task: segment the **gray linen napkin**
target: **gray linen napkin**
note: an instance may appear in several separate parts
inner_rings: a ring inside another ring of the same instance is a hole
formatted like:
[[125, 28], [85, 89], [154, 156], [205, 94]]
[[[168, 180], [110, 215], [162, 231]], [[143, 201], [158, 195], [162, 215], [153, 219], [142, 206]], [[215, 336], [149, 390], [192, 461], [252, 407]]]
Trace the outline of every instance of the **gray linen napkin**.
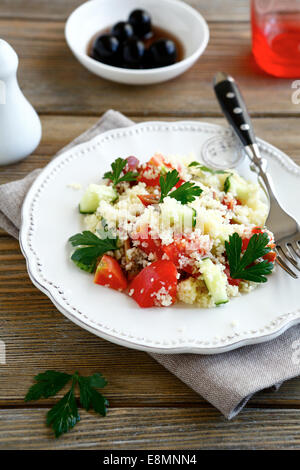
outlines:
[[[177, 355], [151, 354], [151, 356], [221, 411], [229, 420], [239, 413], [254, 393], [263, 389], [271, 387], [278, 388], [280, 383], [300, 374], [300, 326], [294, 326], [278, 338], [269, 342], [242, 348], [229, 352], [217, 355], [207, 355], [185, 354]], [[16, 238], [18, 237], [18, 229], [20, 225], [20, 211], [26, 193], [30, 186], [41, 170], [35, 170], [23, 179], [0, 186], [0, 227]], [[110, 129], [130, 126], [132, 122], [120, 113], [110, 110], [91, 128], [64, 148], [58, 154], [75, 145], [89, 140], [98, 134]]]

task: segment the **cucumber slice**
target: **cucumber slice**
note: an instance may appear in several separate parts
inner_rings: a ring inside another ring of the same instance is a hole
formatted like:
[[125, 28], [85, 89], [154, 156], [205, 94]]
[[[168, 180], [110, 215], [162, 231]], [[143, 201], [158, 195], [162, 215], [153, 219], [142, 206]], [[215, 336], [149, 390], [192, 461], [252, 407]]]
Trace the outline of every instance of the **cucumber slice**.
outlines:
[[174, 226], [178, 231], [182, 231], [182, 229], [193, 229], [196, 225], [196, 220], [197, 214], [195, 209], [181, 203], [171, 198], [165, 198], [164, 203], [160, 204], [161, 216], [162, 224], [166, 227], [170, 226]]
[[233, 174], [230, 178], [230, 186], [229, 191], [243, 203], [247, 203], [247, 201], [251, 195], [252, 189], [251, 185], [250, 185], [244, 180], [238, 176]]
[[208, 257], [200, 261], [200, 270], [203, 276], [204, 280], [209, 292], [215, 303], [215, 305], [219, 305], [229, 302], [226, 290], [226, 278], [218, 265], [214, 264]]
[[90, 184], [87, 189], [82, 198], [79, 205], [79, 212], [83, 214], [90, 214], [95, 212], [99, 206], [100, 200], [104, 200], [108, 202], [114, 202], [118, 196], [116, 190], [111, 186], [100, 185], [94, 184]]

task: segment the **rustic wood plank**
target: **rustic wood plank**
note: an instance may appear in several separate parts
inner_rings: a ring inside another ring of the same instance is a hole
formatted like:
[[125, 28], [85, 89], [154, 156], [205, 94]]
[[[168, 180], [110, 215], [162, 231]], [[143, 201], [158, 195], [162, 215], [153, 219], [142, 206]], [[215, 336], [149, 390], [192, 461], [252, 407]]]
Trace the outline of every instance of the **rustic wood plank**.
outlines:
[[[0, 7], [0, 17], [5, 18], [20, 18], [52, 20], [65, 20], [70, 13], [78, 6], [83, 3], [82, 0], [64, 0], [64, 3], [60, 0], [53, 0], [50, 2], [47, 0], [26, 0], [26, 2], [22, 0], [2, 0]], [[240, 0], [237, 2], [234, 0], [187, 0], [186, 2], [198, 10], [208, 21], [247, 21], [249, 17], [249, 5], [247, 0]]]
[[211, 25], [211, 39], [207, 50], [194, 67], [182, 76], [167, 83], [150, 86], [130, 86], [115, 84], [101, 79], [91, 74], [78, 63], [66, 46], [63, 30], [65, 25], [61, 22], [38, 22], [14, 20], [0, 20], [0, 29], [2, 37], [6, 38], [16, 49], [20, 56], [20, 82], [25, 93], [39, 112], [50, 114], [77, 114], [92, 115], [99, 114], [112, 107], [129, 115], [150, 116], [187, 116], [222, 115], [213, 92], [211, 82], [216, 70], [224, 70], [236, 77], [242, 88], [251, 112], [256, 115], [299, 114], [300, 106], [292, 103], [291, 80], [273, 78], [258, 69], [250, 53], [250, 28], [241, 23], [215, 23]]
[[281, 449], [288, 450], [300, 448], [300, 410], [251, 410], [245, 411], [235, 419], [229, 422], [220, 416], [215, 410], [199, 408], [195, 409], [187, 408], [176, 409], [172, 408], [128, 408], [130, 409], [111, 409], [107, 417], [103, 418], [81, 411], [82, 419], [71, 432], [58, 439], [52, 438], [52, 431], [45, 426], [45, 415], [48, 409], [0, 410], [0, 449], [56, 449], [111, 449], [142, 450], [163, 449], [200, 449], [214, 450], [219, 449], [248, 450], [274, 450]]
[[[21, 178], [34, 169], [44, 167], [55, 153], [94, 124], [100, 117], [90, 116], [63, 116], [59, 115], [55, 116], [42, 115], [41, 117], [43, 128], [43, 136], [41, 144], [32, 155], [20, 163], [0, 168], [0, 184], [1, 184]], [[258, 136], [268, 141], [285, 152], [300, 165], [300, 156], [299, 152], [300, 144], [299, 123], [297, 118], [286, 117], [284, 118], [255, 118], [253, 121], [256, 132]], [[204, 121], [221, 125], [227, 125], [223, 118], [213, 118], [203, 117], [203, 119], [193, 118], [197, 121]], [[133, 116], [132, 118], [135, 122], [139, 122], [147, 120], [147, 118]], [[175, 118], [152, 117], [153, 120], [166, 120], [173, 121]]]
[[[76, 326], [59, 313], [47, 297], [33, 286], [27, 274], [24, 260], [17, 241], [8, 236], [1, 236], [0, 244], [0, 339], [5, 342], [7, 353], [7, 365], [0, 365], [0, 406], [24, 405], [23, 399], [28, 389], [33, 384], [33, 376], [47, 369], [56, 369], [71, 373], [78, 369], [81, 374], [89, 375], [99, 370], [106, 376], [109, 382], [106, 392], [113, 406], [135, 406], [170, 405], [183, 406], [207, 403], [203, 399], [158, 364], [145, 353], [120, 347], [103, 340]], [[300, 388], [300, 378], [285, 383], [278, 393], [266, 391], [255, 396], [250, 403], [251, 406], [270, 404], [278, 406], [300, 406], [299, 386]], [[38, 403], [53, 403], [53, 398]]]

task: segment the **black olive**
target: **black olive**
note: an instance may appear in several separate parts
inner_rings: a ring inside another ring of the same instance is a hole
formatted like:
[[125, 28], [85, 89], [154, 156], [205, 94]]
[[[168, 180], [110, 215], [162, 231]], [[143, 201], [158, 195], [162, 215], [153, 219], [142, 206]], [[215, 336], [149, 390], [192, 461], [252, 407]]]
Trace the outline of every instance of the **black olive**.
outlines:
[[177, 58], [177, 49], [175, 44], [172, 40], [168, 39], [159, 39], [150, 46], [149, 51], [150, 59], [153, 67], [161, 67], [171, 65], [175, 63]]
[[129, 22], [132, 26], [136, 35], [141, 38], [144, 38], [151, 35], [151, 18], [149, 14], [149, 13], [144, 10], [139, 9], [135, 9], [137, 10], [132, 11], [129, 17]]
[[110, 65], [118, 65], [119, 57], [120, 44], [117, 38], [109, 34], [105, 34], [98, 37], [94, 42], [92, 50], [92, 54], [93, 58], [103, 63]]
[[145, 47], [142, 41], [132, 38], [125, 42], [122, 46], [122, 50], [123, 66], [131, 68], [142, 68], [143, 64], [143, 60], [145, 51]]
[[111, 30], [111, 34], [117, 38], [120, 42], [122, 42], [130, 38], [134, 35], [134, 31], [132, 25], [128, 22], [127, 22], [122, 21], [117, 23], [113, 26]]

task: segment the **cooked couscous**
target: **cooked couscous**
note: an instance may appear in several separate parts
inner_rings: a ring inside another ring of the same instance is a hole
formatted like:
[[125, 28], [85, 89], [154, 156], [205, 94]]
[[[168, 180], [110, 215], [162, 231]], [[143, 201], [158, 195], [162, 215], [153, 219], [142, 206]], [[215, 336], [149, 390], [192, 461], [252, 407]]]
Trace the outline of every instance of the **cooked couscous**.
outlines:
[[77, 247], [72, 256], [73, 261], [82, 269], [95, 273], [94, 281], [99, 284], [119, 290], [124, 291], [142, 307], [169, 306], [179, 301], [205, 308], [227, 303], [229, 299], [250, 291], [268, 278], [264, 276], [271, 273], [275, 259], [273, 234], [264, 227], [268, 212], [267, 202], [262, 199], [262, 192], [259, 185], [248, 182], [231, 169], [225, 171], [213, 170], [196, 161], [192, 157], [178, 158], [156, 154], [146, 163], [141, 165], [137, 158], [117, 159], [113, 164], [110, 172], [105, 173], [103, 183], [91, 183], [80, 202], [80, 212], [84, 214], [84, 232], [70, 238], [72, 245]]

